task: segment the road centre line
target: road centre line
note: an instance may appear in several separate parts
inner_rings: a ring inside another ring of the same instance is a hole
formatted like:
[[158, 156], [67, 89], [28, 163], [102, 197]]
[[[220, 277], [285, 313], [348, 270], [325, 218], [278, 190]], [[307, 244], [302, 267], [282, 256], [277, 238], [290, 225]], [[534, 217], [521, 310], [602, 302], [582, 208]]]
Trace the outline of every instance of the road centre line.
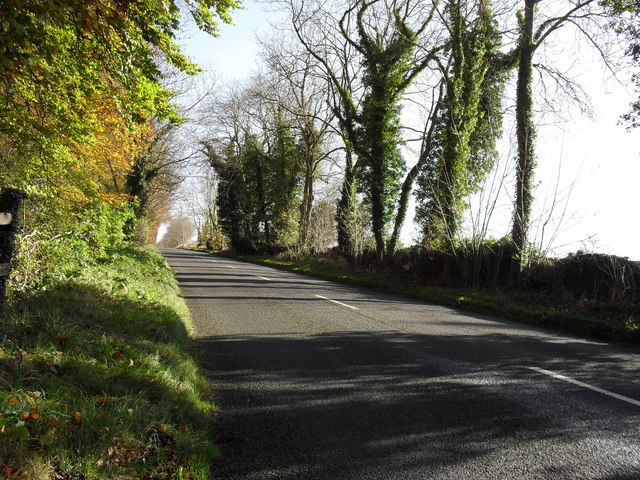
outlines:
[[349, 308], [353, 310], [359, 310], [359, 308], [334, 300], [328, 298], [320, 295], [315, 295], [315, 297], [326, 300], [333, 303]]
[[236, 267], [230, 265], [226, 265], [227, 267], [232, 269], [236, 269]]
[[525, 367], [529, 369], [548, 376], [582, 387], [608, 396], [640, 407], [640, 401], [621, 395], [596, 387], [560, 374], [536, 367]]
[[270, 279], [259, 275], [256, 275], [256, 277], [257, 277], [264, 280], [269, 281], [270, 281]]

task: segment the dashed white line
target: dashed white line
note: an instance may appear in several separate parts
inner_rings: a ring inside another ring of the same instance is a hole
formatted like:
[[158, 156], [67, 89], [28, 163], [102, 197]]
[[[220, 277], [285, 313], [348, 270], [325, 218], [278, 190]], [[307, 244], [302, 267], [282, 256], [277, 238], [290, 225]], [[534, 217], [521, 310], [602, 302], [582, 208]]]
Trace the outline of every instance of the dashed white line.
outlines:
[[232, 269], [236, 269], [236, 267], [230, 265], [226, 265], [227, 267]]
[[621, 395], [596, 387], [560, 374], [536, 367], [525, 367], [529, 369], [548, 376], [582, 387], [608, 396], [640, 407], [640, 401]]
[[320, 295], [315, 295], [315, 297], [323, 299], [328, 301], [345, 307], [354, 310], [359, 310], [359, 308], [334, 300], [328, 298]]
[[270, 281], [270, 279], [259, 275], [255, 275], [259, 278], [267, 281]]

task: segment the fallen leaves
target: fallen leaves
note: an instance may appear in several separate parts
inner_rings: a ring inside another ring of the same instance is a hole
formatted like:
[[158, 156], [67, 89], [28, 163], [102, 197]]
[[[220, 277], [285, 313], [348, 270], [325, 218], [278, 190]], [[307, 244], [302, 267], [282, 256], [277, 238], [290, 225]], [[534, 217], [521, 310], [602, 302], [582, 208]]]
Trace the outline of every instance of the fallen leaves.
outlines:
[[26, 421], [31, 420], [35, 420], [41, 418], [41, 414], [40, 410], [35, 407], [31, 407], [28, 413], [25, 413], [21, 415], [21, 420]]

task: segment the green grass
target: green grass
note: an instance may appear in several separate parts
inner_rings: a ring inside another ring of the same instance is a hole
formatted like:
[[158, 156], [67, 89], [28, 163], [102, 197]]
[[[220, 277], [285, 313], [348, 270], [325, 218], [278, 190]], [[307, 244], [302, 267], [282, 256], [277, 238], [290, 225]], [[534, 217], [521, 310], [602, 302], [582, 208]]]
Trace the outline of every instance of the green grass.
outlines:
[[237, 255], [227, 252], [216, 252], [223, 255], [243, 260], [303, 274], [311, 275], [347, 284], [365, 286], [382, 291], [401, 295], [472, 312], [490, 315], [513, 321], [560, 330], [565, 332], [631, 343], [640, 344], [640, 326], [637, 318], [616, 313], [614, 308], [600, 308], [600, 314], [581, 310], [573, 306], [559, 307], [530, 303], [513, 294], [469, 289], [445, 288], [420, 285], [396, 275], [354, 270], [350, 268], [347, 262], [334, 259], [321, 259], [305, 258], [299, 261], [287, 259], [250, 255]]
[[188, 310], [179, 296], [174, 277], [157, 249], [126, 247], [37, 295], [15, 300], [2, 310], [0, 320], [0, 476], [15, 478], [80, 480], [101, 479], [209, 479], [209, 465], [219, 456], [212, 442], [211, 422], [215, 409], [209, 388], [188, 350], [190, 328]]

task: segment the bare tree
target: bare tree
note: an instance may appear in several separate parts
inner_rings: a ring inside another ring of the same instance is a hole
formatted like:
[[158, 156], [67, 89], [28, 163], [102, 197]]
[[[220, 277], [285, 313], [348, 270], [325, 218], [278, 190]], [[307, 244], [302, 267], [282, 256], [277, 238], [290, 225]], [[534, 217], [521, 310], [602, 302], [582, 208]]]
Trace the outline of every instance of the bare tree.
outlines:
[[311, 246], [310, 225], [314, 199], [314, 185], [320, 177], [322, 163], [330, 159], [341, 147], [332, 145], [331, 140], [334, 127], [332, 123], [334, 116], [327, 104], [326, 91], [326, 82], [317, 76], [317, 62], [305, 49], [301, 49], [299, 44], [284, 36], [278, 36], [262, 43], [262, 57], [268, 70], [262, 77], [262, 83], [268, 87], [262, 89], [268, 101], [281, 106], [295, 122], [296, 132], [301, 148], [301, 154], [299, 158], [299, 167], [303, 175], [303, 191], [299, 209], [300, 213], [298, 244], [302, 251], [307, 251]]
[[[285, 3], [291, 15], [293, 31], [308, 53], [313, 57], [331, 92], [331, 104], [346, 146], [346, 162], [342, 196], [338, 206], [338, 235], [344, 249], [352, 251], [352, 242], [345, 226], [351, 210], [356, 203], [356, 193], [361, 183], [371, 207], [372, 225], [378, 260], [392, 253], [397, 242], [397, 233], [388, 244], [388, 225], [398, 218], [402, 222], [404, 215], [397, 216], [397, 202], [401, 189], [404, 161], [398, 149], [401, 142], [399, 115], [403, 95], [418, 75], [434, 63], [438, 52], [444, 48], [441, 31], [434, 27], [437, 9], [435, 3], [410, 1], [356, 0], [332, 9], [326, 3], [290, 0]], [[409, 186], [413, 179], [410, 175]]]

